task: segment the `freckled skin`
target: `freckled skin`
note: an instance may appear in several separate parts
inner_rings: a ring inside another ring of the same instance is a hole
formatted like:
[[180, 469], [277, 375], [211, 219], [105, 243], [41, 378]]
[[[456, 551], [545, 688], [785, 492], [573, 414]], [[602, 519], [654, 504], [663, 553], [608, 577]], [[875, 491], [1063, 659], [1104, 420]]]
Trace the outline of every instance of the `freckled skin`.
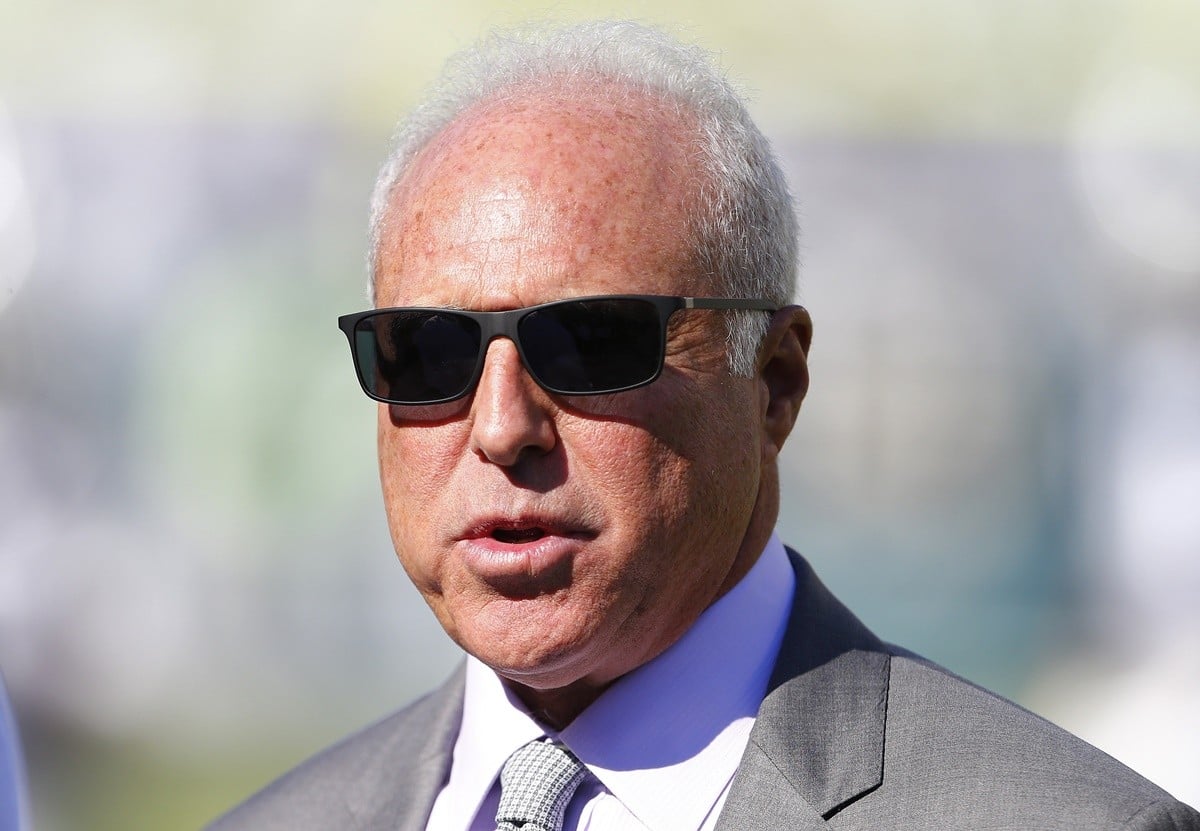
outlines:
[[[723, 321], [719, 313], [691, 310], [672, 319], [664, 377], [636, 391], [587, 398], [551, 396], [528, 378], [511, 341], [492, 341], [477, 391], [461, 402], [420, 412], [400, 407], [379, 407], [379, 455], [385, 505], [394, 543], [405, 569], [452, 639], [500, 673], [534, 711], [553, 724], [566, 724], [613, 680], [654, 657], [676, 640], [704, 609], [745, 574], [764, 545], [778, 511], [775, 459], [804, 393], [802, 387], [782, 404], [768, 378], [731, 378], [725, 368]], [[377, 305], [432, 305], [495, 311], [581, 295], [614, 293], [713, 294], [691, 263], [684, 208], [697, 186], [680, 140], [682, 125], [650, 102], [600, 89], [585, 96], [545, 96], [480, 106], [464, 115], [425, 149], [390, 201], [376, 269]], [[464, 524], [471, 517], [533, 513], [585, 530], [564, 566], [504, 584], [481, 576], [459, 553]], [[789, 373], [802, 374], [807, 325], [792, 316], [772, 327], [771, 341], [790, 351]]]

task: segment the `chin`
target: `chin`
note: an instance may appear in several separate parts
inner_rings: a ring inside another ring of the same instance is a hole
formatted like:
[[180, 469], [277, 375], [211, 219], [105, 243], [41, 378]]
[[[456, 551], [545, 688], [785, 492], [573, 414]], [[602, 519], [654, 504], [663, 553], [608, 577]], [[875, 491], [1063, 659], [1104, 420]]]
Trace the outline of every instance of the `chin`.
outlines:
[[594, 674], [597, 669], [579, 649], [565, 646], [554, 650], [544, 639], [539, 639], [532, 650], [523, 651], [518, 647], [504, 652], [486, 648], [472, 652], [475, 657], [493, 669], [497, 674], [511, 682], [536, 690], [552, 690], [568, 687]]

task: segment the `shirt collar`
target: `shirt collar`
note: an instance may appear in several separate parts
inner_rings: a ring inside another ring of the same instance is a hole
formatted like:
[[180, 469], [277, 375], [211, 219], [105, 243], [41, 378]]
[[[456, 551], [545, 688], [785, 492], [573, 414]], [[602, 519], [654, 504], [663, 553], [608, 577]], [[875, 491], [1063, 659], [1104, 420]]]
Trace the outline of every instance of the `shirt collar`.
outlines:
[[447, 800], [439, 799], [436, 808], [439, 813], [439, 828], [471, 828], [472, 821], [499, 774], [504, 763], [514, 750], [545, 734], [545, 730], [504, 686], [492, 670], [472, 656], [467, 657], [464, 704], [461, 727], [454, 749], [449, 779], [445, 788], [456, 796]]
[[[773, 534], [762, 555], [743, 580], [705, 611], [691, 628], [661, 655], [618, 680], [558, 735], [608, 789], [649, 829], [698, 828], [717, 803], [736, 770], [771, 673], [786, 624], [794, 591], [794, 574], [781, 541]], [[456, 827], [467, 827], [495, 781], [505, 760], [515, 749], [547, 732], [484, 664], [468, 657], [462, 727], [455, 747], [449, 787], [474, 799], [460, 801], [463, 822]]]

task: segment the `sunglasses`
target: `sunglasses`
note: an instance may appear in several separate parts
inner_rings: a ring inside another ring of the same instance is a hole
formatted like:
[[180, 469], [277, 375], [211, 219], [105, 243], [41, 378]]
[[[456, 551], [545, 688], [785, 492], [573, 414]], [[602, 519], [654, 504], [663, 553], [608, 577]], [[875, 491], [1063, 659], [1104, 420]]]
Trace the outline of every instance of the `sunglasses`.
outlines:
[[776, 311], [778, 305], [766, 300], [643, 295], [613, 295], [575, 298], [510, 310], [486, 312], [441, 308], [382, 308], [341, 316], [337, 320], [349, 343], [359, 381], [367, 396], [388, 404], [425, 405], [454, 401], [473, 391], [482, 373], [488, 346], [496, 336], [513, 340], [528, 374], [547, 392], [564, 395], [596, 395], [633, 389], [654, 382], [662, 372], [665, 357], [667, 325], [672, 314], [682, 309], [726, 309]]

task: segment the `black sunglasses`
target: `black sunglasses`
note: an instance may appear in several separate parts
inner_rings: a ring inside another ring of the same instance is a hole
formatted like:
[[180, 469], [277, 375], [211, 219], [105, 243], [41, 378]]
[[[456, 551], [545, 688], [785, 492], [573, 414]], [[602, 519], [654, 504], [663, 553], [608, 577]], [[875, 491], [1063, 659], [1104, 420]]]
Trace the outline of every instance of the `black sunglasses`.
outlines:
[[488, 343], [498, 336], [514, 341], [524, 366], [537, 383], [552, 394], [589, 395], [619, 392], [652, 383], [661, 373], [665, 359], [667, 320], [679, 309], [729, 309], [775, 311], [778, 305], [766, 300], [643, 295], [612, 295], [575, 298], [505, 311], [481, 312], [442, 308], [380, 308], [338, 317], [339, 328], [347, 335], [360, 385], [370, 398], [389, 404], [426, 405], [453, 401], [472, 391], [482, 374]]

